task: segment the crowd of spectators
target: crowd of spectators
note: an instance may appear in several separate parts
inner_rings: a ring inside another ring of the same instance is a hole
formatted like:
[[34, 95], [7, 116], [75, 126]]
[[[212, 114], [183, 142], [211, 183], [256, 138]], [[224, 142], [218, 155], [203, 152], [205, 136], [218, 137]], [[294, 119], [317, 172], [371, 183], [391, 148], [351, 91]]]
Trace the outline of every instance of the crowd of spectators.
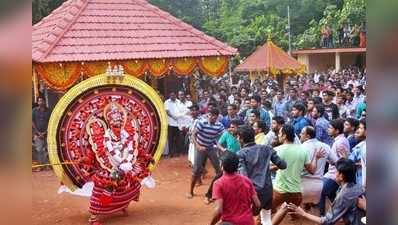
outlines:
[[[205, 171], [207, 158], [211, 162], [216, 174], [209, 187], [205, 200], [207, 204], [215, 201], [216, 209], [211, 225], [220, 220], [236, 225], [248, 224], [246, 215], [258, 215], [258, 224], [277, 224], [281, 217], [288, 212], [296, 217], [300, 216], [320, 224], [334, 224], [341, 219], [350, 224], [359, 224], [364, 212], [361, 207], [366, 187], [366, 71], [355, 67], [348, 67], [340, 71], [330, 70], [306, 75], [288, 77], [282, 87], [273, 77], [251, 80], [245, 75], [226, 76], [217, 79], [203, 78], [198, 82], [195, 91], [197, 98], [193, 98], [182, 91], [170, 94], [170, 98], [165, 101], [166, 110], [169, 118], [169, 143], [166, 154], [170, 157], [188, 153], [189, 162], [193, 169], [192, 176], [187, 197], [192, 199], [195, 195], [194, 189]], [[319, 212], [319, 217], [310, 214], [306, 211], [312, 208]], [[236, 193], [236, 185], [242, 185], [242, 192]], [[244, 211], [248, 205], [256, 210]], [[327, 210], [328, 199], [331, 203], [331, 210]], [[242, 194], [242, 198], [238, 198], [233, 194]], [[238, 159], [238, 165], [233, 164]]]
[[338, 37], [338, 42], [334, 42], [334, 36], [333, 29], [329, 25], [325, 25], [321, 27], [320, 32], [321, 40], [319, 45], [323, 48], [328, 48], [341, 47], [345, 48], [350, 47], [358, 47], [365, 48], [367, 41], [367, 34], [366, 36], [367, 31], [365, 21], [360, 25], [355, 24], [351, 26], [350, 24], [346, 23], [342, 24], [337, 30], [336, 37]]

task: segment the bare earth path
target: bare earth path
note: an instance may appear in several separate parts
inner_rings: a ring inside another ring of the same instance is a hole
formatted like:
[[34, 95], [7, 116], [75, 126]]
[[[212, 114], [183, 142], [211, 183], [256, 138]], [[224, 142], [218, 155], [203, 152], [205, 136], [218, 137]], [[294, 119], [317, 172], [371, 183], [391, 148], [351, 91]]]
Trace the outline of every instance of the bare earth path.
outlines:
[[[205, 225], [209, 223], [213, 208], [213, 205], [205, 205], [203, 202], [203, 196], [211, 179], [210, 175], [204, 180], [204, 184], [196, 188], [196, 196], [192, 199], [186, 199], [185, 194], [187, 192], [191, 171], [187, 164], [186, 157], [169, 159], [162, 159], [155, 171], [153, 175], [156, 181], [156, 189], [150, 189], [143, 187], [140, 201], [131, 203], [128, 209], [129, 217], [123, 217], [120, 213], [105, 218], [104, 225]], [[57, 179], [52, 171], [32, 172], [32, 219], [33, 225], [85, 225], [89, 216], [87, 211], [89, 202], [87, 198], [69, 195], [70, 194], [57, 194], [59, 183]], [[300, 221], [295, 224], [309, 225], [311, 223]], [[292, 223], [285, 222], [281, 225], [287, 225]], [[208, 171], [213, 172], [210, 167]]]

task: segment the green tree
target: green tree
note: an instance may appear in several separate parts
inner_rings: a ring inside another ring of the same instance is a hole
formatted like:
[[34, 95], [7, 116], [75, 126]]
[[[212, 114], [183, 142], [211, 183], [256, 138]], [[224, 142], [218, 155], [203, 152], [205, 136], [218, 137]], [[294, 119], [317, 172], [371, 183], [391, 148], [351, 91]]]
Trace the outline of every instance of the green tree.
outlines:
[[339, 8], [339, 5], [333, 4], [329, 5], [324, 9], [322, 17], [318, 22], [314, 20], [309, 23], [307, 29], [303, 33], [298, 35], [295, 39], [294, 44], [296, 48], [305, 48], [318, 47], [320, 39], [320, 28], [324, 25], [328, 25], [333, 31], [333, 38], [336, 42], [338, 39], [338, 29], [345, 23], [352, 25], [360, 25], [361, 23], [366, 21], [366, 7], [365, 0], [346, 0], [341, 4], [341, 8]]
[[32, 24], [34, 24], [38, 22], [49, 13], [48, 1], [44, 0], [33, 0], [32, 3]]
[[150, 0], [149, 2], [164, 10], [168, 12], [174, 16], [190, 24], [196, 28], [201, 28], [204, 22], [203, 7], [201, 0]]

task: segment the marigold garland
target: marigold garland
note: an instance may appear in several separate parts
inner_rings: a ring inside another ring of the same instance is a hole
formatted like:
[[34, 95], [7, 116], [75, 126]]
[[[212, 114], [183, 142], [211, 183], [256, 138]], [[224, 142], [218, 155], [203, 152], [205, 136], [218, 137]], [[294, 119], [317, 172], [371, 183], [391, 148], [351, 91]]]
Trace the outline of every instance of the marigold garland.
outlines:
[[148, 68], [148, 65], [146, 61], [144, 60], [134, 60], [130, 61], [126, 61], [123, 63], [124, 69], [125, 70], [127, 74], [134, 75], [132, 76], [138, 77], [142, 76]]
[[105, 73], [108, 67], [108, 63], [104, 61], [100, 61], [96, 62], [87, 62], [83, 64], [82, 69], [85, 76], [86, 77], [90, 77], [101, 74]]
[[229, 62], [229, 58], [225, 56], [212, 56], [210, 57], [203, 57], [198, 63], [201, 70], [207, 74], [207, 75], [215, 77], [215, 76], [219, 76], [225, 73]]
[[169, 70], [169, 66], [171, 65], [171, 60], [161, 59], [157, 59], [153, 60], [149, 60], [148, 62], [149, 66], [148, 64], [150, 74], [156, 77], [159, 77], [163, 75]]
[[178, 75], [184, 75], [186, 76], [192, 74], [193, 71], [197, 65], [197, 59], [193, 58], [179, 58], [174, 61], [174, 68], [173, 66], [174, 72]]
[[65, 91], [75, 83], [80, 77], [81, 67], [80, 63], [64, 63], [66, 64], [58, 63], [47, 63], [43, 64], [38, 64], [34, 66], [41, 79], [45, 81], [46, 85], [52, 89], [58, 91]]
[[[156, 78], [160, 78], [165, 75], [166, 75], [169, 70], [173, 70], [177, 75], [184, 76], [190, 75], [194, 72], [195, 68], [199, 67], [203, 73], [213, 77], [221, 75], [225, 73], [229, 62], [229, 57], [225, 56], [210, 56], [212, 57], [192, 58], [160, 59], [146, 60], [142, 59], [138, 60], [114, 61], [108, 62], [104, 61], [90, 62], [50, 63], [36, 64], [34, 68], [40, 78], [45, 81], [46, 85], [52, 89], [58, 91], [65, 91], [78, 81], [81, 75], [87, 78], [101, 74], [106, 73], [108, 67], [110, 62], [112, 68], [116, 65], [123, 65], [125, 73], [139, 78], [147, 72]], [[305, 68], [300, 68], [300, 70], [305, 70]]]

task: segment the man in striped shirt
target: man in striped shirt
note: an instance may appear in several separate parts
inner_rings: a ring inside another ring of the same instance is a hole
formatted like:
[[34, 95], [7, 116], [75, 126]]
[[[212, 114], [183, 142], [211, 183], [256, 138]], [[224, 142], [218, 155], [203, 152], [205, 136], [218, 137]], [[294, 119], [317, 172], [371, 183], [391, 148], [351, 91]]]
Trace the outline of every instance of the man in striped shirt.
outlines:
[[221, 173], [220, 164], [215, 147], [219, 138], [224, 131], [224, 127], [218, 120], [219, 110], [213, 107], [208, 114], [208, 119], [205, 118], [197, 122], [197, 123], [192, 134], [192, 139], [194, 143], [196, 152], [195, 157], [195, 161], [193, 167], [193, 173], [190, 187], [190, 191], [187, 196], [188, 198], [192, 198], [194, 194], [193, 191], [196, 183], [200, 177], [204, 166], [204, 162], [208, 157], [210, 160], [212, 165], [216, 172], [216, 176]]

